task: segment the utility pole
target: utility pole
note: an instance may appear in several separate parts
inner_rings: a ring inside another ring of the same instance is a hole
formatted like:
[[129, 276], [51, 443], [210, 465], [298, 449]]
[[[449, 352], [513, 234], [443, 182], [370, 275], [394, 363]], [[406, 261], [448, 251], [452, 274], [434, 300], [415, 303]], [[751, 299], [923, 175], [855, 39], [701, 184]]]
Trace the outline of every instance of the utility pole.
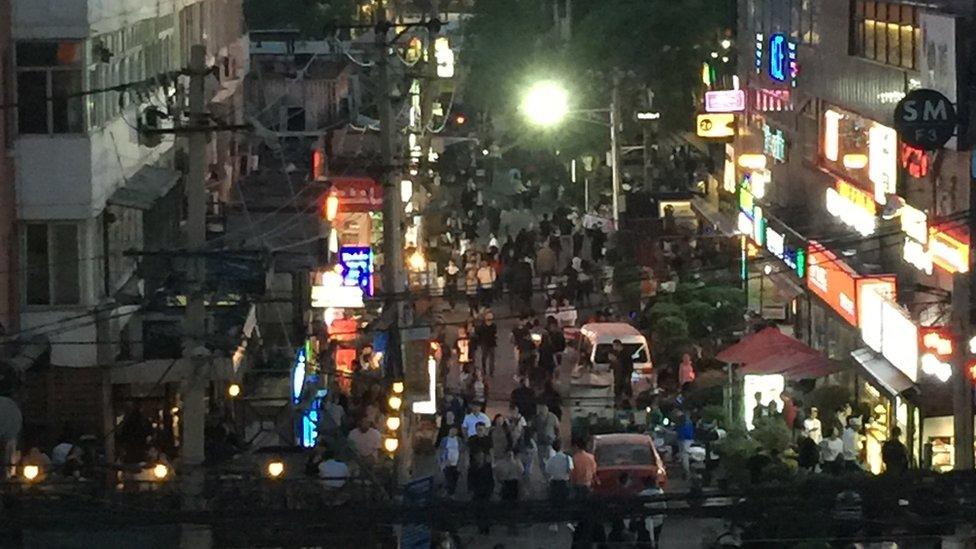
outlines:
[[[185, 310], [183, 360], [188, 368], [189, 374], [183, 385], [183, 404], [182, 411], [183, 437], [181, 450], [184, 506], [186, 510], [199, 510], [203, 509], [204, 463], [204, 431], [206, 412], [206, 389], [210, 378], [208, 353], [205, 346], [206, 314], [204, 294], [205, 282], [205, 255], [192, 253], [186, 258], [187, 304]], [[205, 183], [207, 158], [206, 133], [202, 131], [188, 132], [189, 171], [185, 183], [185, 196], [187, 204], [187, 217], [186, 230], [188, 252], [202, 251], [206, 243], [206, 196]], [[191, 128], [200, 128], [209, 125], [205, 109], [206, 47], [194, 44], [191, 48], [189, 99], [189, 124]], [[211, 531], [205, 526], [183, 524], [181, 546], [188, 549], [206, 548], [212, 546]]]
[[612, 171], [612, 209], [614, 226], [615, 230], [620, 230], [619, 217], [620, 165], [619, 159], [620, 153], [618, 139], [619, 109], [619, 83], [620, 79], [618, 73], [614, 70], [612, 80], [611, 101], [609, 118], [610, 122], [611, 155]]

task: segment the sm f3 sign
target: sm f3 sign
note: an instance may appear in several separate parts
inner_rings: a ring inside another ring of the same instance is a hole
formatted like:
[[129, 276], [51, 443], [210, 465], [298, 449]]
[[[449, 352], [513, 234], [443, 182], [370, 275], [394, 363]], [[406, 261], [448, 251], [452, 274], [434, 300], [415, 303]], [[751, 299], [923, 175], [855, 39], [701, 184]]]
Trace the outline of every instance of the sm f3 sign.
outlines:
[[904, 143], [923, 150], [935, 150], [941, 148], [955, 133], [957, 122], [957, 115], [954, 107], [947, 97], [937, 91], [928, 89], [916, 89], [907, 94], [896, 106], [894, 117], [894, 124], [899, 136]]

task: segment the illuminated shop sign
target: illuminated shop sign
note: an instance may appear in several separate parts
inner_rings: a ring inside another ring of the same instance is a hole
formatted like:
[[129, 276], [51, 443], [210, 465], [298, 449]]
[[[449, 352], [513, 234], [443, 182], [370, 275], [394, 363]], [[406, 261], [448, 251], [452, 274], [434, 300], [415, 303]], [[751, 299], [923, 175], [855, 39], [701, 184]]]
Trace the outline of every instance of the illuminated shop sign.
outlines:
[[769, 75], [772, 80], [779, 82], [785, 82], [789, 81], [792, 87], [796, 87], [796, 77], [798, 72], [797, 57], [797, 48], [795, 43], [789, 41], [784, 34], [779, 33], [771, 35], [769, 43]]
[[835, 188], [828, 188], [826, 192], [826, 208], [829, 213], [864, 236], [873, 235], [876, 229], [876, 222], [877, 206], [871, 195], [844, 181], [838, 180]]
[[917, 381], [919, 356], [918, 327], [896, 302], [890, 288], [883, 282], [864, 283], [860, 289], [859, 318], [860, 322], [859, 326], [862, 338], [869, 347], [883, 356], [893, 365], [913, 381]]
[[776, 161], [782, 163], [786, 162], [786, 150], [787, 146], [786, 139], [782, 130], [774, 129], [764, 123], [763, 126], [763, 136], [764, 150], [765, 154], [770, 156]]
[[930, 164], [928, 153], [924, 150], [903, 144], [901, 148], [901, 166], [906, 169], [910, 176], [916, 178], [922, 178], [927, 176], [929, 172]]
[[833, 253], [817, 242], [811, 241], [807, 249], [807, 287], [852, 326], [859, 326], [859, 310], [858, 305], [859, 293], [867, 288], [876, 288], [895, 296], [895, 277], [888, 275], [861, 276]]
[[754, 89], [751, 104], [753, 109], [759, 112], [770, 112], [793, 111], [793, 106], [791, 100], [791, 94], [790, 90], [784, 89]]
[[787, 241], [787, 236], [785, 232], [778, 231], [767, 224], [765, 231], [765, 244], [767, 251], [782, 261], [801, 279], [806, 275], [806, 253], [805, 244], [793, 245]]
[[933, 226], [930, 230], [929, 239], [929, 250], [933, 263], [951, 274], [960, 273], [965, 273], [969, 271], [970, 249], [968, 238], [954, 236]]
[[869, 155], [868, 171], [870, 180], [873, 184], [875, 201], [879, 204], [886, 204], [886, 195], [896, 193], [898, 159], [897, 140], [897, 134], [895, 130], [875, 123], [868, 131]]
[[725, 159], [723, 173], [723, 190], [731, 194], [736, 193], [736, 169], [734, 161], [735, 155], [735, 150], [733, 146], [727, 143], [725, 153]]
[[755, 68], [756, 74], [761, 74], [762, 70], [763, 61], [764, 39], [764, 35], [761, 33], [756, 33], [755, 38]]
[[373, 270], [373, 253], [370, 247], [356, 246], [342, 246], [339, 252], [339, 265], [341, 265], [343, 286], [358, 287], [362, 289], [365, 296], [373, 296], [372, 276]]
[[721, 90], [717, 91], [709, 91], [705, 92], [705, 111], [711, 113], [727, 113], [744, 111], [746, 107], [746, 96], [744, 90]]

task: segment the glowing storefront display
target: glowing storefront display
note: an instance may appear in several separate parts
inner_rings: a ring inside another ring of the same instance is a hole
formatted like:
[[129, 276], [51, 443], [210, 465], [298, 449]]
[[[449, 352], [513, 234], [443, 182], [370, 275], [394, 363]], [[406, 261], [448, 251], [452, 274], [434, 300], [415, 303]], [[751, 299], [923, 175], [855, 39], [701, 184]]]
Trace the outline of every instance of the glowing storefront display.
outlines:
[[[754, 410], [758, 404], [766, 408], [771, 401], [777, 406], [777, 410], [781, 412], [782, 404], [780, 397], [785, 388], [785, 377], [779, 374], [765, 375], [756, 375], [748, 374], [743, 377], [743, 405], [742, 416], [749, 431], [754, 429], [753, 420]], [[756, 400], [755, 394], [760, 394], [760, 400]]]
[[874, 288], [895, 295], [895, 280], [893, 276], [887, 275], [862, 276], [831, 252], [815, 241], [811, 241], [807, 250], [807, 287], [840, 315], [848, 323], [853, 326], [859, 326], [859, 313], [858, 302], [860, 293], [867, 288]]
[[735, 148], [731, 145], [727, 144], [726, 146], [724, 167], [723, 174], [723, 190], [731, 194], [736, 193], [736, 167], [733, 159], [735, 158]]
[[826, 208], [829, 213], [864, 236], [868, 236], [874, 234], [876, 227], [877, 206], [871, 195], [844, 181], [838, 180], [835, 188], [828, 188], [826, 192]]
[[869, 178], [874, 186], [874, 199], [879, 204], [886, 204], [887, 195], [896, 193], [897, 174], [898, 164], [897, 134], [895, 130], [875, 123], [868, 131], [869, 152], [868, 156], [869, 162], [868, 166]]

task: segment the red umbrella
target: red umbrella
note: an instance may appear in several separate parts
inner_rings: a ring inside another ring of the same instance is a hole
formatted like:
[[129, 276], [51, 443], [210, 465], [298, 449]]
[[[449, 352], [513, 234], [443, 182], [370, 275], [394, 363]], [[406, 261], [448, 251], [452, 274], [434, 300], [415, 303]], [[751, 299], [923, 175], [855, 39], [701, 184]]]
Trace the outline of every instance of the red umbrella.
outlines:
[[820, 355], [814, 355], [806, 362], [797, 365], [786, 371], [782, 372], [787, 378], [796, 380], [820, 378], [836, 372], [841, 369], [838, 364]]
[[767, 358], [772, 354], [794, 352], [812, 352], [811, 348], [800, 341], [781, 332], [776, 327], [769, 327], [747, 337], [719, 353], [716, 357], [721, 362], [746, 364]]

